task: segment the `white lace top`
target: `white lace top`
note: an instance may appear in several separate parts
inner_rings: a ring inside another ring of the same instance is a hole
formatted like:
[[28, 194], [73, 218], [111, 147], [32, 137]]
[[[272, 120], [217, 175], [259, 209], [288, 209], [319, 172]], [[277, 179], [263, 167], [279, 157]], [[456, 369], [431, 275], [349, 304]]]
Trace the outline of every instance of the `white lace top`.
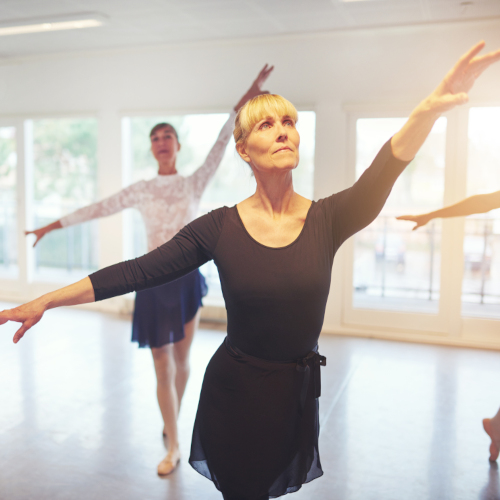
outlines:
[[80, 209], [60, 219], [61, 225], [65, 227], [116, 213], [126, 208], [135, 208], [139, 210], [142, 216], [146, 229], [149, 252], [169, 240], [184, 226], [196, 218], [201, 197], [209, 181], [213, 176], [222, 159], [233, 130], [235, 115], [234, 110], [220, 132], [216, 142], [209, 153], [205, 161], [194, 173], [187, 177], [178, 174], [168, 175], [158, 175], [152, 180], [137, 182], [123, 189], [114, 195], [101, 201]]

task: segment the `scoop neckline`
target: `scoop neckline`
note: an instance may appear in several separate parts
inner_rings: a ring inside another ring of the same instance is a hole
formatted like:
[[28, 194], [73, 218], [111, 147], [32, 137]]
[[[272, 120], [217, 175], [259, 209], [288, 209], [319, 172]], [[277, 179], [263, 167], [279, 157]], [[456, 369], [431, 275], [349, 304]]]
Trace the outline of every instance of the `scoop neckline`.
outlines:
[[286, 249], [295, 244], [301, 237], [308, 222], [309, 216], [312, 210], [313, 205], [317, 202], [313, 201], [315, 200], [311, 200], [311, 204], [308, 209], [304, 223], [300, 232], [296, 238], [290, 243], [284, 246], [278, 247], [273, 247], [265, 245], [257, 240], [250, 234], [242, 220], [238, 209], [236, 203], [233, 208], [235, 209], [237, 216], [239, 222], [247, 236], [255, 243], [260, 246], [267, 249], [274, 250], [279, 250]]

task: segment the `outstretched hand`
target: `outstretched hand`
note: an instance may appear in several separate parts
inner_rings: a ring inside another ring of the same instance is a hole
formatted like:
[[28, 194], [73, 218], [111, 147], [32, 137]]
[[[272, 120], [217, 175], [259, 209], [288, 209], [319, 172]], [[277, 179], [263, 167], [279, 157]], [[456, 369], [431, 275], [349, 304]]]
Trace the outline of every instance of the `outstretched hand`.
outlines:
[[262, 91], [262, 87], [274, 68], [274, 66], [268, 66], [266, 63], [265, 65], [256, 78], [249, 89], [234, 108], [236, 112], [249, 100], [258, 95], [270, 92], [266, 91]]
[[36, 238], [35, 243], [34, 241], [33, 247], [37, 246], [36, 245], [40, 240], [46, 234], [54, 230], [62, 228], [62, 224], [61, 224], [60, 220], [57, 220], [53, 222], [52, 223], [40, 228], [32, 231], [25, 231], [26, 236], [30, 234], [35, 234]]
[[419, 215], [415, 216], [411, 215], [405, 215], [401, 216], [395, 218], [398, 220], [402, 220], [414, 222], [417, 224], [412, 228], [412, 231], [414, 231], [421, 227], [425, 226], [431, 219], [425, 215]]
[[9, 321], [12, 321], [22, 323], [22, 326], [18, 329], [13, 338], [13, 342], [16, 343], [23, 337], [26, 331], [39, 322], [42, 317], [45, 310], [43, 306], [36, 300], [12, 309], [6, 310], [0, 312], [0, 325], [4, 324]]
[[484, 48], [485, 42], [481, 41], [464, 54], [453, 67], [434, 91], [423, 103], [429, 111], [433, 111], [440, 114], [468, 101], [468, 93], [481, 73], [492, 64], [500, 60], [500, 49], [478, 57], [479, 52]]
[[26, 236], [30, 234], [35, 234], [36, 238], [35, 243], [34, 241], [33, 247], [37, 246], [36, 245], [40, 240], [48, 231], [43, 228], [41, 228], [36, 230], [30, 231], [25, 231], [25, 234]]

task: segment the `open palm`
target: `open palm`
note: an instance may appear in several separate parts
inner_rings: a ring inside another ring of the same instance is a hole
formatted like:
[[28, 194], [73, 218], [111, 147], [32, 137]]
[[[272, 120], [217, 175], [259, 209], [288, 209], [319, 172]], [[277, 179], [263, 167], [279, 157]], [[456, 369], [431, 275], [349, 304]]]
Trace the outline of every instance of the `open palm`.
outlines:
[[500, 60], [500, 49], [478, 57], [479, 52], [484, 48], [486, 42], [482, 41], [474, 46], [466, 53], [461, 57], [430, 96], [425, 100], [428, 107], [438, 113], [444, 112], [468, 101], [468, 93], [481, 73], [492, 64]]

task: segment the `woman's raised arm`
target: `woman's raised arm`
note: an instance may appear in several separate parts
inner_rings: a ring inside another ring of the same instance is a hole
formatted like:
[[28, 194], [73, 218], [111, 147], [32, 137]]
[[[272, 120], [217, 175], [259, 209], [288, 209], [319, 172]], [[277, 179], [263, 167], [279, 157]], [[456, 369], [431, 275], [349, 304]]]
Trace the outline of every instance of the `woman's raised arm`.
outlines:
[[258, 95], [270, 92], [262, 90], [262, 87], [274, 68], [274, 66], [269, 66], [266, 64], [252, 83], [249, 89], [242, 97], [235, 106], [228, 120], [222, 129], [215, 144], [211, 149], [204, 162], [192, 175], [191, 177], [196, 195], [201, 197], [202, 194], [211, 178], [212, 178], [221, 162], [233, 131], [235, 114], [247, 101]]
[[484, 48], [486, 42], [482, 41], [473, 47], [459, 59], [455, 65], [448, 73], [436, 89], [413, 110], [408, 120], [399, 132], [394, 135], [391, 141], [392, 152], [396, 158], [405, 161], [412, 160], [426, 139], [438, 117], [444, 112], [448, 111], [468, 101], [468, 93], [475, 81], [486, 68], [500, 60], [500, 49], [478, 57], [479, 52]]
[[482, 41], [466, 53], [449, 72], [433, 93], [425, 99], [413, 110], [404, 126], [382, 148], [374, 160], [352, 187], [330, 197], [331, 210], [338, 215], [335, 224], [336, 239], [339, 245], [348, 238], [368, 225], [377, 217], [384, 205], [396, 180], [419, 150], [440, 114], [468, 100], [467, 92], [472, 86], [476, 78], [490, 65], [500, 59], [500, 50], [481, 56], [477, 56], [484, 46]]

